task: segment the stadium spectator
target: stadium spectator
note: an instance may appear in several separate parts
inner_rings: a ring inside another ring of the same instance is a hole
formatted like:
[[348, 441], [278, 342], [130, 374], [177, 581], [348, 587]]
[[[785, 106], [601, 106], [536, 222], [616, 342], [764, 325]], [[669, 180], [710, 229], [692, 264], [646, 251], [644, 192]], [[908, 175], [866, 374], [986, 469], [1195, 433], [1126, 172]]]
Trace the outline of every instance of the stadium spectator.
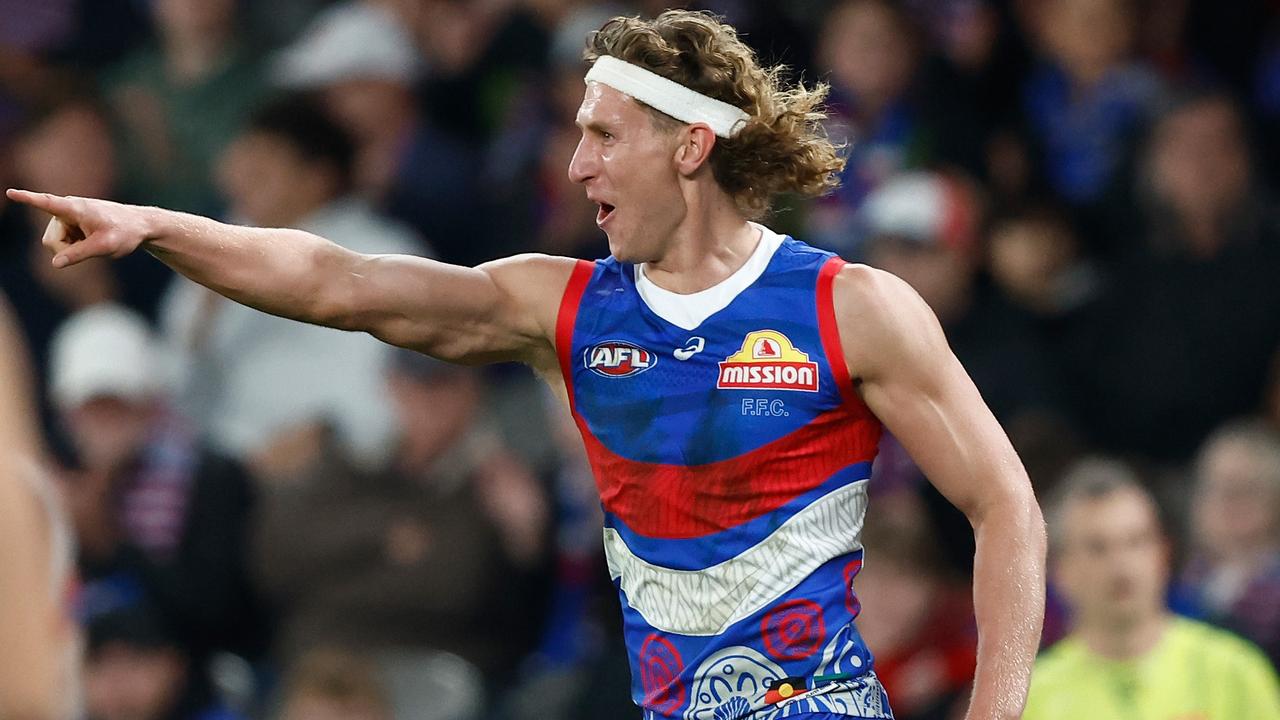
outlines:
[[150, 4], [157, 36], [155, 43], [132, 54], [106, 74], [103, 87], [122, 130], [123, 195], [139, 202], [151, 202], [189, 211], [211, 213], [219, 209], [210, 171], [223, 148], [235, 135], [262, 92], [261, 70], [242, 42], [236, 0], [156, 0]]
[[0, 53], [4, 54], [4, 70], [0, 74], [0, 99], [7, 91], [37, 104], [81, 84], [87, 75], [135, 50], [146, 38], [150, 29], [146, 19], [148, 10], [131, 0], [50, 0], [34, 6], [22, 0], [0, 0], [0, 16], [6, 19], [0, 27]]
[[408, 223], [431, 242], [445, 260], [473, 263], [485, 259], [474, 235], [483, 196], [477, 184], [479, 175], [474, 149], [455, 136], [440, 130], [426, 118], [413, 91], [425, 67], [410, 35], [387, 6], [360, 0], [336, 5], [320, 15], [302, 37], [278, 55], [273, 66], [274, 81], [285, 87], [320, 92], [333, 117], [352, 135], [357, 147], [352, 189], [392, 215]]
[[450, 0], [426, 0], [395, 4], [401, 19], [414, 35], [417, 46], [431, 69], [419, 91], [424, 109], [434, 123], [444, 131], [482, 143], [491, 139], [515, 109], [524, 84], [541, 82], [541, 71], [545, 69], [550, 38], [534, 12], [523, 3], [457, 3]]
[[[1022, 86], [1030, 64], [1030, 52], [1017, 37], [1001, 3], [990, 0], [909, 0], [903, 3], [920, 22], [928, 41], [920, 73], [918, 94], [925, 117], [942, 117], [947, 121], [933, 124], [935, 162], [943, 166], [955, 166], [992, 185], [993, 194], [1022, 194], [1031, 180], [1027, 144], [1023, 141], [1018, 97], [1008, 89]], [[1022, 164], [1021, 176], [1011, 174], [1004, 153], [1016, 151]]]
[[1139, 211], [1138, 222], [1127, 231], [1142, 244], [1111, 266], [1109, 286], [1090, 313], [1091, 333], [1080, 374], [1082, 384], [1071, 394], [1090, 440], [1099, 447], [1175, 462], [1186, 460], [1208, 433], [1224, 421], [1256, 410], [1272, 359], [1280, 345], [1280, 285], [1274, 281], [1280, 261], [1280, 217], [1249, 171], [1250, 148], [1236, 107], [1222, 94], [1193, 92], [1173, 103], [1153, 128], [1138, 177], [1138, 200], [1127, 204]]
[[1161, 92], [1160, 80], [1148, 68], [1130, 59], [1138, 20], [1134, 4], [1123, 0], [1049, 0], [1040, 7], [1034, 31], [1044, 60], [1028, 79], [1024, 89], [1024, 110], [1041, 150], [1043, 167], [1051, 187], [1064, 201], [1080, 209], [1099, 202], [1117, 180], [1135, 136], [1142, 130]]
[[1006, 297], [1024, 311], [1041, 320], [1061, 318], [1070, 314], [1092, 298], [1097, 289], [1096, 272], [1082, 255], [1082, 249], [1073, 228], [1065, 214], [1046, 204], [1033, 204], [1001, 215], [992, 222], [986, 245], [986, 265], [994, 283]]
[[[93, 263], [66, 276], [52, 271], [45, 253], [31, 241], [42, 233], [50, 217], [11, 203], [0, 210], [0, 286], [12, 301], [14, 312], [33, 356], [37, 396], [46, 432], [57, 448], [58, 429], [45, 400], [48, 343], [58, 325], [73, 311], [93, 304], [117, 298], [122, 290], [117, 271], [110, 263]], [[67, 192], [79, 195], [102, 192], [110, 197], [114, 189], [115, 154], [105, 118], [90, 102], [72, 101], [28, 118], [11, 147], [12, 169], [15, 182], [36, 182], [44, 186], [65, 188]]]
[[349, 470], [332, 451], [294, 477], [279, 477], [267, 487], [257, 526], [255, 562], [261, 585], [280, 613], [280, 656], [291, 659], [322, 643], [371, 651], [378, 658], [405, 650], [428, 659], [439, 651], [458, 655], [490, 677], [511, 669], [540, 629], [541, 618], [533, 613], [521, 579], [542, 560], [547, 509], [536, 480], [483, 425], [483, 378], [472, 369], [455, 367], [406, 351], [398, 351], [389, 377], [394, 405], [404, 428], [391, 471], [372, 478]]
[[[21, 182], [39, 183], [42, 187], [59, 188], [70, 195], [118, 197], [120, 155], [113, 140], [106, 112], [96, 98], [70, 97], [54, 104], [48, 110], [34, 116], [18, 136], [13, 154], [15, 179]], [[34, 276], [53, 301], [65, 308], [73, 309], [114, 298], [148, 315], [153, 315], [162, 287], [168, 276], [161, 264], [152, 258], [140, 258], [67, 276], [51, 272], [46, 259], [28, 242], [22, 242], [26, 254], [22, 267]], [[14, 219], [28, 226], [23, 232], [23, 239], [40, 235], [49, 217], [27, 212]], [[25, 315], [39, 315], [46, 309], [54, 323], [66, 315], [53, 308], [25, 308]]]
[[0, 11], [13, 18], [0, 29], [0, 46], [9, 51], [35, 54], [56, 45], [70, 34], [76, 18], [73, 0], [56, 0], [41, 7], [40, 11], [23, 13], [18, 3], [6, 1], [0, 3]]
[[965, 178], [934, 173], [907, 173], [894, 178], [868, 197], [863, 207], [863, 221], [868, 231], [867, 262], [902, 277], [920, 294], [938, 316], [954, 350], [997, 417], [1007, 424], [1022, 413], [1053, 407], [1053, 386], [1044, 355], [1023, 315], [978, 281], [980, 250], [978, 246], [982, 207], [973, 185]]
[[89, 621], [87, 654], [84, 672], [85, 684], [85, 708], [87, 720], [244, 720], [243, 716], [232, 711], [205, 691], [195, 674], [198, 670], [191, 655], [158, 614], [142, 605], [124, 607], [104, 612]]
[[910, 92], [917, 61], [917, 41], [910, 20], [900, 6], [885, 0], [848, 0], [835, 5], [827, 16], [818, 43], [819, 66], [823, 73], [829, 72], [832, 88], [828, 133], [834, 138], [849, 144], [848, 161], [841, 175], [841, 186], [830, 196], [817, 203], [810, 220], [810, 233], [814, 240], [854, 258], [859, 256], [860, 233], [856, 215], [868, 193], [904, 169], [922, 166], [929, 157], [931, 133]]
[[551, 31], [542, 21], [534, 3], [458, 3], [447, 0], [428, 0], [398, 5], [401, 17], [411, 31], [430, 69], [417, 89], [422, 110], [429, 124], [444, 136], [466, 144], [476, 170], [479, 192], [467, 207], [478, 211], [467, 219], [462, 236], [439, 239], [439, 243], [452, 245], [446, 254], [468, 265], [529, 249], [531, 190], [526, 184], [537, 157], [537, 141], [529, 121], [545, 91], [547, 60]]
[[1088, 459], [1074, 466], [1062, 481], [1048, 512], [1052, 578], [1073, 613], [1074, 631], [1043, 654], [1033, 672], [1025, 720], [1064, 720], [1086, 717], [1104, 720], [1139, 717], [1196, 717], [1210, 719], [1280, 717], [1280, 686], [1273, 668], [1256, 646], [1208, 625], [1171, 615], [1163, 601], [1170, 569], [1170, 548], [1153, 499], [1127, 467], [1115, 461]]
[[536, 216], [539, 228], [536, 246], [540, 251], [584, 258], [602, 257], [608, 253], [605, 235], [596, 225], [591, 213], [592, 203], [586, 199], [578, 186], [569, 179], [564, 169], [581, 136], [574, 123], [581, 98], [582, 77], [581, 38], [615, 14], [617, 8], [582, 6], [572, 15], [566, 18], [553, 42], [552, 58], [542, 110], [541, 144], [532, 179], [536, 194]]
[[1050, 381], [1057, 403], [1055, 413], [1028, 418], [1022, 425], [1009, 428], [1028, 468], [1044, 460], [1045, 466], [1030, 474], [1034, 483], [1043, 490], [1067, 468], [1080, 428], [1089, 418], [1075, 416], [1068, 400], [1083, 381], [1079, 376], [1096, 358], [1097, 348], [1089, 345], [1094, 321], [1091, 311], [1102, 289], [1102, 278], [1097, 261], [1086, 254], [1068, 214], [1046, 201], [1035, 201], [1005, 211], [993, 220], [987, 233], [986, 269], [998, 294], [1026, 319], [1026, 333], [1044, 348]]
[[11, 131], [21, 124], [27, 107], [41, 103], [52, 93], [56, 93], [54, 78], [59, 75], [58, 70], [41, 60], [51, 49], [66, 42], [71, 35], [78, 13], [73, 0], [51, 0], [35, 9], [20, 0], [0, 0], [0, 16], [6, 19], [0, 25], [0, 128], [0, 144], [8, 139]]
[[633, 712], [635, 707], [625, 700], [630, 681], [627, 653], [618, 640], [613, 604], [614, 591], [598, 549], [603, 518], [598, 492], [581, 439], [571, 414], [543, 387], [545, 423], [541, 436], [554, 443], [556, 461], [550, 472], [553, 532], [551, 549], [553, 574], [547, 612], [535, 650], [521, 663], [519, 683], [506, 689], [501, 698], [503, 717], [518, 720], [617, 717]]
[[1275, 430], [1258, 421], [1242, 421], [1226, 425], [1214, 433], [1200, 449], [1195, 463], [1196, 487], [1192, 509], [1191, 545], [1194, 553], [1182, 577], [1184, 584], [1194, 589], [1207, 618], [1258, 644], [1268, 654], [1275, 665], [1280, 668], [1280, 438]]
[[[306, 654], [292, 667], [286, 680], [278, 720], [391, 720], [395, 717], [388, 691], [378, 675], [376, 666], [362, 657], [336, 649], [318, 649]], [[430, 713], [430, 709], [423, 708], [423, 713]]]
[[144, 320], [132, 312], [108, 303], [78, 312], [58, 329], [51, 348], [50, 391], [79, 462], [77, 468], [66, 471], [63, 489], [79, 542], [82, 583], [75, 598], [83, 618], [143, 599], [153, 604], [197, 664], [216, 648], [252, 652], [260, 642], [244, 564], [247, 523], [251, 502], [249, 483], [240, 468], [210, 453], [169, 409], [156, 345]]
[[[177, 277], [164, 300], [163, 323], [167, 344], [177, 359], [182, 407], [220, 450], [245, 461], [262, 454], [272, 436], [312, 419], [312, 410], [323, 405], [347, 453], [363, 466], [376, 467], [386, 462], [395, 433], [395, 422], [381, 374], [390, 348], [369, 337], [289, 322], [228, 301], [193, 283]], [[351, 194], [355, 151], [350, 136], [325, 114], [316, 100], [303, 96], [290, 96], [276, 100], [255, 112], [246, 131], [234, 141], [222, 159], [220, 179], [235, 218], [254, 224], [279, 227], [296, 227], [321, 234], [359, 252], [424, 254], [426, 248], [411, 230], [376, 213], [367, 203]]]
[[1138, 227], [1138, 241], [1145, 244], [1145, 250], [1155, 255], [1211, 259], [1234, 247], [1248, 247], [1276, 243], [1277, 220], [1272, 199], [1257, 176], [1246, 120], [1233, 99], [1222, 91], [1191, 88], [1171, 99], [1147, 138], [1145, 154], [1136, 179], [1137, 206], [1144, 214], [1145, 223]]

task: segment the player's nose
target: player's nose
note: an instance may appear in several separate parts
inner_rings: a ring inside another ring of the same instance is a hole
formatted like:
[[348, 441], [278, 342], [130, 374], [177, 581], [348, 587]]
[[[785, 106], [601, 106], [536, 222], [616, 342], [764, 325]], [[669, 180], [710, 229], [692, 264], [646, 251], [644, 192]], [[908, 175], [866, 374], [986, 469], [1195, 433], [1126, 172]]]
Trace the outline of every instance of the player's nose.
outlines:
[[583, 183], [596, 176], [598, 169], [598, 161], [584, 137], [578, 144], [568, 166], [568, 178], [575, 183]]

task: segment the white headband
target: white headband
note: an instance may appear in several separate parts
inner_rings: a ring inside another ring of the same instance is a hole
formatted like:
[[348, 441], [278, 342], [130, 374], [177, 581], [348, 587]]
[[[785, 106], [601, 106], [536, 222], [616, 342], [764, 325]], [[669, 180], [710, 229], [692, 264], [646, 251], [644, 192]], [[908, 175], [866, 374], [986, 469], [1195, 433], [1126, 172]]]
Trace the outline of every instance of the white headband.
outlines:
[[718, 137], [732, 138], [750, 118], [746, 112], [728, 103], [712, 98], [643, 68], [611, 56], [601, 55], [585, 76], [584, 82], [599, 82], [634, 98], [682, 122], [707, 124]]

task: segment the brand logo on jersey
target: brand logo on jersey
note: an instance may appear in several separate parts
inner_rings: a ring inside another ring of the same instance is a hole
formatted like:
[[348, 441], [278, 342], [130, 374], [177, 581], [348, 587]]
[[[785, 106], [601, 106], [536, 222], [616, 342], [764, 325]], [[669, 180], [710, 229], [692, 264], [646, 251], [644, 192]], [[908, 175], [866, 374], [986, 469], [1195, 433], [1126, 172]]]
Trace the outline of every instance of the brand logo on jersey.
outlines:
[[687, 346], [673, 350], [673, 354], [675, 358], [681, 361], [687, 361], [696, 354], [702, 352], [705, 347], [705, 338], [698, 336], [689, 338]]
[[610, 341], [597, 344], [586, 349], [584, 353], [584, 362], [587, 368], [599, 375], [612, 378], [626, 377], [634, 375], [654, 367], [657, 362], [657, 355], [632, 343], [621, 341]]
[[740, 350], [719, 363], [718, 389], [768, 389], [806, 391], [818, 391], [818, 366], [816, 362], [811, 362], [807, 354], [795, 348], [791, 341], [782, 333], [772, 330], [762, 330], [748, 333]]

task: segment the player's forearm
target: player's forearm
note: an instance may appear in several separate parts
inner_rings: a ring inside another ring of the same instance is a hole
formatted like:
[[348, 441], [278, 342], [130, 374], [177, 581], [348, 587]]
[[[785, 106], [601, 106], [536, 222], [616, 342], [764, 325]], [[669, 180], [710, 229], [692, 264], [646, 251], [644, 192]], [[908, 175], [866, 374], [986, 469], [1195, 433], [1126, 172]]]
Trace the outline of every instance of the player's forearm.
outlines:
[[1025, 493], [992, 505], [975, 523], [977, 545], [974, 573], [974, 596], [979, 635], [978, 657], [973, 696], [967, 720], [989, 720], [1021, 717], [1033, 662], [1040, 639], [1044, 613], [1046, 544], [1042, 515], [1028, 487]]
[[343, 283], [349, 273], [344, 269], [358, 260], [359, 256], [317, 236], [299, 230], [255, 228], [224, 224], [208, 218], [155, 208], [146, 208], [147, 239], [142, 247], [179, 273], [233, 300], [275, 315], [325, 325], [340, 325], [344, 314], [341, 300]]

